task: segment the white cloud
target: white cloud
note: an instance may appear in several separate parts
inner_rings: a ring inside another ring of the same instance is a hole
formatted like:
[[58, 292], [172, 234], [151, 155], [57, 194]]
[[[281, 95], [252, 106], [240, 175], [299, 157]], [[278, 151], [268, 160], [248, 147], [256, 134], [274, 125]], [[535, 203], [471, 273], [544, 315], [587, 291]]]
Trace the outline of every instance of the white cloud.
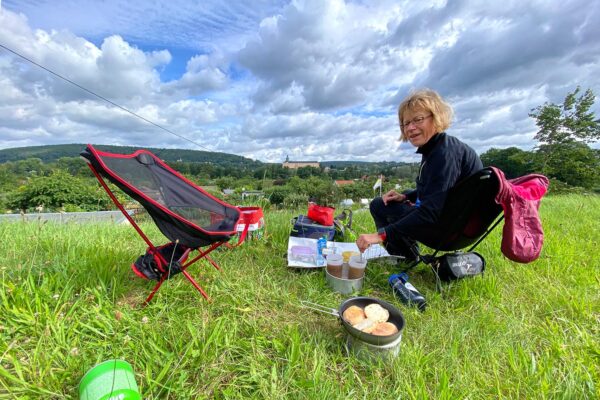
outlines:
[[[287, 155], [295, 159], [340, 160], [416, 160], [413, 147], [397, 142], [399, 132], [395, 115], [398, 102], [413, 88], [427, 86], [439, 91], [454, 105], [456, 118], [449, 131], [482, 153], [491, 147], [533, 147], [536, 127], [528, 111], [547, 101], [558, 103], [578, 85], [600, 94], [600, 23], [600, 3], [577, 0], [560, 3], [507, 1], [502, 3], [456, 1], [416, 2], [395, 0], [363, 1], [322, 0], [199, 2], [177, 0], [157, 6], [147, 2], [124, 3], [117, 1], [51, 2], [47, 0], [3, 1], [0, 13], [0, 43], [63, 76], [208, 149], [243, 155], [265, 161], [282, 161]], [[150, 125], [0, 48], [0, 147], [77, 142], [110, 143], [165, 147], [198, 148], [193, 143]]]
[[239, 53], [239, 61], [263, 82], [255, 98], [259, 103], [269, 103], [275, 95], [295, 87], [302, 100], [297, 102], [317, 110], [329, 110], [341, 107], [350, 107], [367, 102], [370, 94], [378, 89], [383, 81], [391, 84], [406, 81], [400, 77], [410, 75], [415, 63], [404, 63], [401, 51], [386, 45], [384, 41], [387, 31], [381, 23], [381, 9], [371, 14], [370, 9], [361, 5], [347, 4], [339, 0], [327, 2], [309, 1], [294, 3], [286, 8], [282, 14], [262, 25], [257, 39], [249, 42]]

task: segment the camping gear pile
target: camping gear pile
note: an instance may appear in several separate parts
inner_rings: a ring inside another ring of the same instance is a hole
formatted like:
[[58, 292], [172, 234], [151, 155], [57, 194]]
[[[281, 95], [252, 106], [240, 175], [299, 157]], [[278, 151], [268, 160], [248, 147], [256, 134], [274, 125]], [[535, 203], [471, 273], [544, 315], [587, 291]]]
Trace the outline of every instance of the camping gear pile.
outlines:
[[345, 209], [338, 215], [334, 217], [335, 209], [331, 207], [321, 206], [311, 202], [308, 206], [308, 210], [307, 215], [300, 215], [292, 219], [292, 225], [291, 236], [316, 239], [325, 236], [328, 241], [349, 242], [354, 242], [356, 239], [356, 235], [352, 228], [352, 211], [349, 209]]
[[[325, 279], [334, 291], [344, 294], [348, 294], [362, 289], [366, 260], [355, 245], [356, 236], [352, 228], [352, 210], [344, 209], [340, 214], [334, 217], [335, 208], [324, 206], [309, 202], [307, 215], [300, 215], [292, 219], [292, 225], [288, 247], [288, 265], [292, 267], [315, 268], [325, 267]], [[351, 256], [356, 256], [352, 260]]]
[[329, 241], [334, 240], [335, 231], [335, 227], [333, 224], [329, 225], [322, 225], [315, 221], [304, 215], [300, 215], [292, 219], [292, 227], [291, 236], [298, 237], [317, 239], [324, 237]]

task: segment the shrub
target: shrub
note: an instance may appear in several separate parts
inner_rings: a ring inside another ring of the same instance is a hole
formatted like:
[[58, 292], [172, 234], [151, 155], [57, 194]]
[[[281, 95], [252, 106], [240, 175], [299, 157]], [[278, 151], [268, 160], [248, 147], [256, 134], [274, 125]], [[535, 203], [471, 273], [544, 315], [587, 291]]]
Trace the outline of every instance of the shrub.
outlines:
[[586, 189], [580, 187], [572, 186], [568, 185], [568, 184], [554, 178], [549, 179], [550, 182], [548, 192], [550, 194], [576, 194], [587, 193]]
[[306, 206], [308, 201], [308, 197], [305, 195], [297, 193], [289, 193], [285, 198], [283, 202], [283, 205], [287, 208], [295, 209], [303, 206], [305, 207]]
[[268, 192], [268, 197], [271, 204], [276, 205], [284, 204], [283, 203], [284, 201], [290, 191], [287, 187], [278, 187], [274, 189], [269, 193]]
[[110, 198], [106, 196], [102, 190], [98, 190], [98, 187], [89, 185], [86, 181], [80, 178], [74, 177], [65, 171], [61, 170], [54, 170], [50, 176], [42, 176], [31, 178], [26, 185], [19, 187], [15, 192], [9, 193], [7, 200], [8, 207], [15, 209], [26, 210], [35, 208], [41, 206], [50, 211], [61, 209], [67, 205], [74, 205], [83, 211], [91, 211], [101, 209], [107, 209], [112, 204]]

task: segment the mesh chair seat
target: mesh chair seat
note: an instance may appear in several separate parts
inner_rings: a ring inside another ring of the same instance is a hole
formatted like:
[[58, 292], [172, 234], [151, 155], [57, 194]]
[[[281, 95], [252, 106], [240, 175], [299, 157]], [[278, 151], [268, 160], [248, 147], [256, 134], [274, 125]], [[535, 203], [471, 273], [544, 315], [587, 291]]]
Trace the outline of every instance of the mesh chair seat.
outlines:
[[[141, 257], [132, 267], [138, 275], [159, 281], [145, 302], [149, 302], [165, 280], [171, 277], [174, 271], [182, 273], [204, 297], [209, 298], [185, 269], [200, 259], [205, 259], [218, 269], [218, 265], [207, 255], [238, 233], [237, 228], [242, 214], [239, 208], [229, 204], [213, 196], [171, 168], [156, 156], [147, 150], [138, 150], [131, 154], [116, 154], [98, 150], [89, 144], [81, 155], [109, 196], [148, 245], [147, 258]], [[158, 247], [153, 244], [131, 217], [103, 179], [108, 180], [144, 207], [162, 233], [172, 242]], [[188, 251], [183, 258], [182, 249], [198, 250], [199, 255], [186, 263]], [[175, 259], [179, 264], [173, 268], [173, 254], [168, 254], [169, 249], [177, 253]], [[243, 241], [244, 233], [238, 244]], [[204, 250], [200, 249], [209, 246]]]

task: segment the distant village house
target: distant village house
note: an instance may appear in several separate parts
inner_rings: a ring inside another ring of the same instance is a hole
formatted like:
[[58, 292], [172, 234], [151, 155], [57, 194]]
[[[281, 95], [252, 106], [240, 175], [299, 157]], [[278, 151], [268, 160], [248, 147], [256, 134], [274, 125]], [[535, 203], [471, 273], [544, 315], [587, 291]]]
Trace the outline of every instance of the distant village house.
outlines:
[[289, 160], [289, 156], [286, 156], [286, 160], [282, 163], [282, 167], [285, 168], [296, 169], [304, 167], [312, 167], [319, 168], [321, 164], [317, 161], [291, 161]]

